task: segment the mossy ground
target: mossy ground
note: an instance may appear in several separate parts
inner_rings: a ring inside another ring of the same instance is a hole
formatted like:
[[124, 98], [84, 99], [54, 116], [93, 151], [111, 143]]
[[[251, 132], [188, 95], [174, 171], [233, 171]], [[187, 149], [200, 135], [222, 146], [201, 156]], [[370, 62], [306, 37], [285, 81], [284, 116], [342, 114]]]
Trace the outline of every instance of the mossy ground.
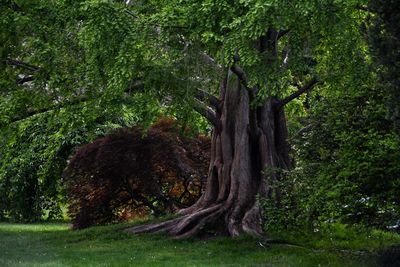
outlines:
[[380, 250], [400, 244], [400, 236], [378, 231], [369, 231], [357, 232], [353, 229], [337, 225], [330, 229], [326, 228], [315, 234], [275, 233], [270, 237], [282, 240], [270, 242], [265, 239], [256, 239], [249, 237], [232, 238], [220, 237], [201, 239], [175, 240], [162, 235], [131, 235], [122, 231], [127, 225], [116, 225], [97, 227], [72, 232], [68, 223], [19, 224], [3, 223], [0, 226], [0, 266], [150, 266], [297, 266], [381, 266]]

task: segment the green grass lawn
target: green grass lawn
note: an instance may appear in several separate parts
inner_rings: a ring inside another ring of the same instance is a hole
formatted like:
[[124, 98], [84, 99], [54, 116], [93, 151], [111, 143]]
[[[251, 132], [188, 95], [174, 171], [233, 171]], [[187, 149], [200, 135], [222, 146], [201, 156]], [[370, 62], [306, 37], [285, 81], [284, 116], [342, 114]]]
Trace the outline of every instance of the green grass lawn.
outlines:
[[246, 237], [232, 239], [223, 237], [204, 239], [174, 240], [161, 235], [132, 235], [120, 231], [127, 225], [118, 225], [90, 228], [85, 230], [71, 231], [67, 223], [29, 224], [17, 224], [1, 223], [0, 228], [0, 266], [128, 266], [301, 266], [378, 266], [379, 258], [376, 250], [393, 245], [400, 244], [400, 235], [378, 232], [366, 234], [349, 234], [349, 230], [344, 229], [338, 230], [340, 234], [332, 231], [331, 236], [319, 236], [276, 234], [276, 238], [283, 238], [289, 242], [275, 242], [269, 243], [265, 240]]

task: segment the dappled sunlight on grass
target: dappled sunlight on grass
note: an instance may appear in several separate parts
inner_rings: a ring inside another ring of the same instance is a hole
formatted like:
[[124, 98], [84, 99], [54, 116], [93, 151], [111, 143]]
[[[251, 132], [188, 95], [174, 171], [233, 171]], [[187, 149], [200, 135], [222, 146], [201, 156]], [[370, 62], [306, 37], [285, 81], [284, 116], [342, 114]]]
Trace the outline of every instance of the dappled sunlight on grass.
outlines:
[[62, 231], [66, 231], [70, 229], [70, 224], [66, 223], [54, 223], [32, 224], [20, 224], [4, 223], [0, 223], [0, 232], [49, 232]]

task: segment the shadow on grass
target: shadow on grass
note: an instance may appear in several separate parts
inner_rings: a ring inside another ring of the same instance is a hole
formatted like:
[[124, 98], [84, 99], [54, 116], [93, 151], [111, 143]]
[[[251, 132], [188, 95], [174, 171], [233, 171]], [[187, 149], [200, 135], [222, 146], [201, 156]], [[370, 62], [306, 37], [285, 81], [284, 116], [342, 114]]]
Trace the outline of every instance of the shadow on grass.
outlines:
[[400, 245], [396, 246], [393, 246], [386, 249], [378, 252], [377, 261], [377, 262], [379, 266], [392, 267], [399, 267], [400, 265]]

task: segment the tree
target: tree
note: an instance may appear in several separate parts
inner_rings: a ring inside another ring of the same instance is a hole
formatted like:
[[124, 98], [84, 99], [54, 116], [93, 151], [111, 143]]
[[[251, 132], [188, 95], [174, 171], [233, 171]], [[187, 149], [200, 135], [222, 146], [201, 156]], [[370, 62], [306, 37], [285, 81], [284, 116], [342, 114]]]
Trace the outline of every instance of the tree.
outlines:
[[67, 163], [68, 157], [76, 147], [108, 133], [114, 129], [134, 124], [140, 124], [147, 127], [160, 113], [158, 102], [142, 95], [139, 84], [131, 84], [119, 94], [106, 91], [106, 78], [97, 76], [99, 67], [89, 72], [87, 66], [91, 60], [82, 60], [85, 51], [77, 35], [79, 31], [79, 18], [83, 19], [79, 1], [3, 1], [0, 7], [1, 16], [0, 27], [0, 197], [0, 220], [31, 221], [41, 220], [45, 216], [50, 219], [62, 216], [61, 208], [65, 203], [65, 193], [62, 185], [61, 174]]
[[[178, 237], [192, 236], [204, 228], [221, 229], [233, 236], [245, 232], [256, 235], [261, 235], [261, 212], [256, 195], [274, 197], [278, 209], [280, 195], [277, 185], [282, 170], [290, 169], [293, 165], [287, 140], [287, 129], [284, 108], [294, 109], [299, 106], [297, 102], [320, 81], [321, 91], [333, 84], [342, 85], [342, 78], [350, 76], [353, 70], [343, 68], [357, 52], [352, 50], [359, 37], [359, 25], [365, 16], [356, 7], [363, 1], [295, 1], [216, 1], [99, 1], [61, 1], [56, 4], [43, 1], [37, 6], [9, 1], [8, 10], [13, 15], [35, 10], [34, 14], [44, 16], [42, 27], [32, 37], [32, 46], [24, 44], [23, 38], [11, 42], [19, 44], [6, 53], [9, 58], [38, 66], [47, 75], [36, 75], [34, 88], [49, 97], [35, 104], [47, 108], [87, 99], [93, 100], [94, 113], [105, 111], [113, 103], [125, 100], [140, 94], [149, 101], [157, 99], [159, 105], [179, 118], [184, 118], [188, 123], [202, 121], [190, 110], [194, 109], [214, 127], [212, 139], [211, 162], [205, 192], [196, 204], [182, 211], [182, 217], [159, 224], [131, 229], [132, 232], [144, 232], [165, 231]], [[58, 11], [60, 16], [46, 16], [44, 10]], [[56, 37], [45, 35], [48, 27]], [[32, 90], [18, 86], [21, 92]], [[139, 84], [140, 92], [131, 88]], [[8, 67], [15, 62], [7, 60]], [[69, 50], [68, 42], [75, 45]], [[14, 71], [14, 79], [19, 77]]]
[[369, 43], [374, 61], [379, 67], [379, 73], [381, 77], [381, 82], [387, 93], [387, 103], [389, 111], [389, 116], [398, 132], [400, 128], [400, 90], [399, 86], [400, 82], [398, 73], [399, 69], [398, 63], [400, 59], [400, 54], [397, 48], [399, 45], [400, 32], [399, 27], [399, 8], [395, 1], [370, 0], [367, 9], [373, 15], [369, 18], [372, 24], [368, 29], [369, 37]]
[[124, 128], [79, 148], [69, 160], [67, 168], [63, 171], [63, 178], [67, 193], [68, 212], [75, 230], [95, 225], [122, 221], [145, 216], [151, 213], [157, 216], [176, 211], [176, 209], [186, 207], [194, 203], [198, 198], [205, 181], [209, 159], [209, 138], [202, 136], [192, 138], [183, 135], [181, 130], [174, 120], [163, 118], [146, 131], [147, 135], [143, 136], [143, 131], [140, 127]]
[[358, 32], [363, 33], [353, 45], [353, 50], [358, 52], [352, 58], [351, 62], [342, 65], [350, 75], [343, 77], [341, 83], [330, 83], [330, 91], [318, 92], [318, 96], [311, 100], [312, 108], [302, 120], [307, 127], [298, 131], [296, 136], [292, 139], [297, 154], [296, 169], [293, 173], [297, 176], [292, 196], [297, 197], [296, 210], [298, 216], [302, 216], [309, 222], [338, 221], [351, 224], [356, 223], [383, 228], [396, 224], [400, 211], [397, 196], [400, 188], [398, 184], [400, 171], [399, 166], [399, 136], [394, 129], [398, 121], [396, 113], [398, 108], [398, 77], [396, 70], [399, 60], [399, 55], [396, 42], [399, 31], [396, 26], [398, 13], [394, 4], [389, 1], [368, 1], [368, 6], [358, 5], [358, 9], [365, 11], [366, 19]]
[[[280, 192], [276, 185], [282, 170], [289, 170], [294, 166], [290, 156], [290, 148], [287, 141], [288, 133], [284, 109], [287, 104], [311, 90], [319, 81], [318, 75], [324, 76], [323, 71], [317, 71], [328, 57], [319, 54], [320, 50], [336, 51], [336, 48], [323, 46], [336, 39], [351, 35], [359, 20], [346, 26], [344, 34], [340, 34], [337, 27], [342, 27], [358, 14], [352, 11], [353, 3], [348, 6], [327, 1], [316, 3], [300, 2], [293, 6], [267, 1], [256, 1], [233, 3], [226, 1], [210, 1], [199, 3], [190, 3], [180, 7], [179, 12], [187, 8], [193, 23], [186, 22], [189, 29], [193, 30], [197, 37], [196, 41], [202, 41], [215, 57], [204, 54], [211, 63], [222, 69], [223, 77], [219, 87], [218, 97], [200, 91], [195, 97], [203, 102], [195, 102], [195, 109], [209, 120], [214, 127], [212, 136], [211, 161], [205, 192], [193, 206], [180, 211], [181, 217], [158, 224], [135, 227], [127, 231], [135, 233], [164, 231], [179, 238], [193, 235], [205, 228], [211, 227], [222, 230], [232, 236], [236, 236], [243, 232], [253, 235], [262, 235], [261, 212], [257, 196], [274, 196], [276, 203], [276, 208], [280, 206]], [[348, 53], [352, 41], [342, 43]], [[331, 23], [336, 23], [330, 31], [326, 25]], [[221, 66], [215, 62], [218, 57], [222, 58]], [[327, 39], [319, 43], [316, 38]], [[295, 90], [289, 95], [287, 88]], [[323, 19], [328, 13], [330, 17]]]

